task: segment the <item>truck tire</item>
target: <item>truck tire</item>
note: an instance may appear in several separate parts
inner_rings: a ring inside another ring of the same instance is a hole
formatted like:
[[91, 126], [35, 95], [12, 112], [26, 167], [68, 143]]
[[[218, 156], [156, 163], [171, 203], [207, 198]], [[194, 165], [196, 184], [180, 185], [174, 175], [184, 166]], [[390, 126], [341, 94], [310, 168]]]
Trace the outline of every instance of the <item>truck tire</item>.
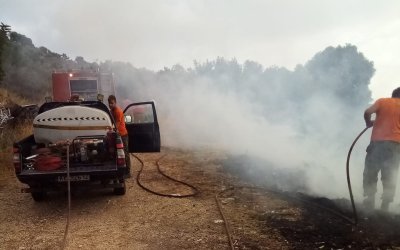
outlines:
[[39, 202], [43, 201], [44, 200], [46, 196], [46, 192], [42, 191], [33, 191], [35, 192], [31, 192], [31, 195], [34, 201]]
[[122, 187], [118, 187], [114, 188], [113, 192], [114, 192], [115, 195], [125, 195], [126, 191], [126, 185], [124, 180], [120, 180], [119, 183], [122, 183], [123, 186]]

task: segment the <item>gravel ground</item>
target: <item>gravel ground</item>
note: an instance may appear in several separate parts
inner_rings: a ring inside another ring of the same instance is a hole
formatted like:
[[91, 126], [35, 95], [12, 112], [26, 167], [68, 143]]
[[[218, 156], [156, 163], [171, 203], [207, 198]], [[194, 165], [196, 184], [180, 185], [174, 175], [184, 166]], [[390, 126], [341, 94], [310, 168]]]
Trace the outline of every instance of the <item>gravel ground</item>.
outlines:
[[[110, 190], [76, 191], [72, 198], [71, 221], [67, 249], [230, 249], [227, 234], [214, 196], [218, 195], [231, 232], [234, 249], [342, 249], [346, 248], [359, 249], [394, 249], [399, 245], [399, 224], [395, 218], [387, 216], [376, 216], [362, 222], [361, 228], [354, 228], [328, 212], [313, 208], [278, 193], [257, 188], [244, 188], [251, 186], [246, 176], [235, 168], [231, 172], [226, 163], [233, 164], [224, 153], [207, 150], [187, 151], [165, 148], [162, 153], [152, 154], [136, 154], [146, 163], [141, 178], [143, 185], [161, 193], [187, 194], [191, 192], [190, 188], [174, 183], [157, 173], [155, 162], [164, 154], [168, 154], [161, 160], [161, 167], [168, 175], [196, 186], [201, 191], [198, 196], [178, 199], [157, 196], [140, 189], [133, 177], [127, 181], [127, 193], [123, 196], [114, 196]], [[60, 249], [66, 225], [67, 206], [66, 195], [59, 193], [52, 194], [43, 202], [34, 202], [29, 194], [20, 193], [20, 188], [24, 186], [9, 172], [0, 174], [0, 249]], [[132, 156], [132, 169], [135, 177], [141, 164]]]
[[[185, 181], [199, 188], [201, 193], [195, 197], [178, 199], [157, 196], [144, 191], [137, 184], [133, 177], [127, 181], [127, 193], [123, 196], [114, 196], [110, 190], [77, 191], [72, 198], [71, 222], [68, 238], [68, 249], [229, 249], [228, 239], [214, 197], [216, 192], [222, 189], [229, 180], [220, 171], [221, 167], [213, 163], [222, 156], [212, 152], [187, 152], [176, 150], [167, 150], [167, 155], [161, 164], [164, 171], [175, 178]], [[0, 249], [60, 249], [66, 224], [67, 207], [66, 196], [60, 193], [51, 194], [44, 202], [34, 202], [29, 194], [20, 193], [20, 188], [24, 186], [10, 173], [3, 173], [0, 184]], [[150, 188], [163, 193], [191, 193], [190, 188], [174, 183], [157, 173], [155, 162], [162, 154], [137, 154], [146, 163], [141, 178], [143, 184]], [[132, 157], [134, 177], [140, 166], [139, 162]]]

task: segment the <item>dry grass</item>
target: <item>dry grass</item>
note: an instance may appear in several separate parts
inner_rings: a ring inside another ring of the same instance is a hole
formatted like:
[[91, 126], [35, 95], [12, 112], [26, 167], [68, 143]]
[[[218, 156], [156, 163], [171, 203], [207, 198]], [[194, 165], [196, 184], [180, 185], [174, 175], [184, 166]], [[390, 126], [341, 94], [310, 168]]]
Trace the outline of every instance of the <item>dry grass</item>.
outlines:
[[[8, 123], [4, 128], [0, 128], [0, 177], [5, 177], [4, 173], [9, 173], [13, 171], [12, 160], [12, 147], [14, 142], [18, 141], [27, 136], [33, 133], [32, 126], [32, 121], [23, 123], [17, 124]], [[3, 88], [0, 88], [0, 104], [8, 107], [14, 104], [22, 105], [31, 103], [29, 99], [24, 98], [17, 94], [7, 90]]]
[[28, 122], [22, 123], [15, 125], [17, 126], [6, 126], [0, 134], [0, 151], [3, 151], [4, 149], [11, 148], [13, 143], [33, 133], [32, 125], [32, 121]]
[[7, 106], [13, 103], [16, 103], [20, 105], [29, 104], [30, 102], [28, 99], [24, 98], [17, 94], [13, 92], [7, 90], [3, 88], [0, 88], [0, 104]]
[[13, 127], [7, 125], [0, 133], [0, 172], [7, 171], [12, 168], [12, 149], [13, 143], [18, 141], [28, 136], [33, 133], [32, 126], [32, 122], [25, 122], [27, 123], [19, 124]]

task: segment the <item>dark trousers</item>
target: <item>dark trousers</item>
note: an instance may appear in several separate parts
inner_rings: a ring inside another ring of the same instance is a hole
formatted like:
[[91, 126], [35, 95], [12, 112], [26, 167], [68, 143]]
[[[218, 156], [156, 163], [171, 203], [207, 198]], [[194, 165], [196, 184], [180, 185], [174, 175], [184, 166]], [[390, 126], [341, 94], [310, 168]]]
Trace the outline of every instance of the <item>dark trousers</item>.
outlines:
[[130, 163], [129, 146], [129, 139], [128, 135], [123, 135], [125, 136], [121, 136], [122, 141], [124, 146], [124, 149], [126, 164], [128, 172], [130, 172]]
[[391, 141], [377, 141], [371, 142], [367, 149], [367, 154], [365, 160], [365, 166], [363, 176], [363, 182], [364, 196], [373, 197], [377, 191], [378, 174], [381, 170], [381, 178], [383, 189], [382, 200], [386, 202], [392, 202], [395, 194], [397, 178], [400, 160], [400, 143], [395, 142]]

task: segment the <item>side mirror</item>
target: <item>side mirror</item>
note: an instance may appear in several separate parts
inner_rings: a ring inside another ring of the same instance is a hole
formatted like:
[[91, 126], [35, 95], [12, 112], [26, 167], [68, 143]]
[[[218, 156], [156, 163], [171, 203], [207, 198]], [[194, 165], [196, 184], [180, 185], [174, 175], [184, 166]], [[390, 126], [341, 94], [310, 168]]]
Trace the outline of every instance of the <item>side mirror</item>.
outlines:
[[132, 123], [132, 116], [130, 115], [126, 115], [124, 116], [125, 120], [125, 123]]

